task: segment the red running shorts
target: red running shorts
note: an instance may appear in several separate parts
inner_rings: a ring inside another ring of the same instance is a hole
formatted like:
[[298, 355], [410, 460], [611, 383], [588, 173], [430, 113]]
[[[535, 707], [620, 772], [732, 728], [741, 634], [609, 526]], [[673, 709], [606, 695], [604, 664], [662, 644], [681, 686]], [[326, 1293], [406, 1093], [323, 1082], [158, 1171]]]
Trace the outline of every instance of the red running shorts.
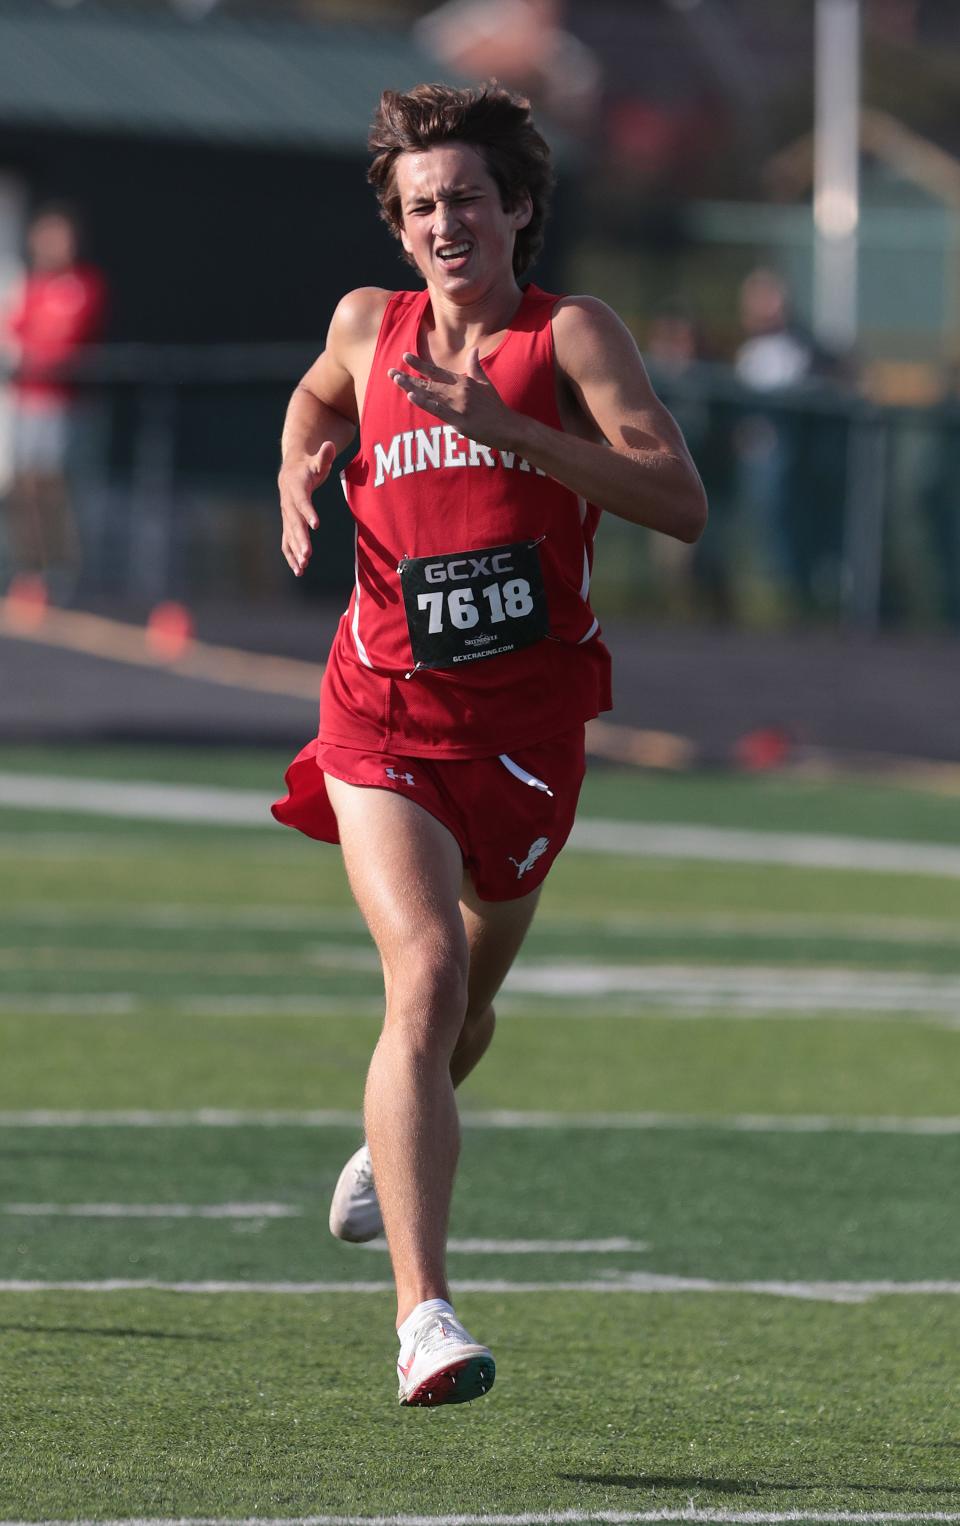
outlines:
[[339, 843], [338, 825], [326, 791], [325, 772], [352, 785], [396, 791], [414, 801], [448, 829], [459, 845], [465, 866], [481, 899], [499, 901], [521, 898], [540, 885], [570, 834], [585, 769], [584, 729], [582, 724], [568, 733], [514, 753], [469, 760], [436, 760], [371, 753], [312, 740], [292, 762], [285, 775], [288, 794], [271, 807], [275, 819], [318, 840]]

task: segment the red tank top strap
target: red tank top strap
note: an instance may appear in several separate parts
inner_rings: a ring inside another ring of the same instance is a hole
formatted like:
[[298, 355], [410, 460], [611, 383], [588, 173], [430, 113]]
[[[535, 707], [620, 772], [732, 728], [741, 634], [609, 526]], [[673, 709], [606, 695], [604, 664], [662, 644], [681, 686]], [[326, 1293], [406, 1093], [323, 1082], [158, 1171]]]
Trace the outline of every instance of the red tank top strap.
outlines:
[[522, 301], [501, 344], [483, 360], [483, 368], [500, 391], [509, 390], [512, 406], [558, 429], [563, 429], [557, 401], [552, 324], [552, 313], [560, 298], [531, 284], [525, 288]]
[[404, 350], [416, 352], [420, 324], [429, 299], [429, 292], [425, 289], [421, 292], [403, 290], [393, 293], [388, 300], [382, 317], [360, 418], [360, 437], [362, 445], [365, 419], [370, 402], [372, 388], [370, 382], [379, 375], [385, 364], [393, 365]]

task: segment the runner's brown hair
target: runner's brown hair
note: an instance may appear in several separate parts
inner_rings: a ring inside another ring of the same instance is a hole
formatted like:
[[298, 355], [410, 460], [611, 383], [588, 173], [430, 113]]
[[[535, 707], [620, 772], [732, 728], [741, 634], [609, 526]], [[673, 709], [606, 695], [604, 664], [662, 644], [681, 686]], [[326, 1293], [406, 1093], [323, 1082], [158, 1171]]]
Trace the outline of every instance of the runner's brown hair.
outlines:
[[530, 196], [534, 211], [529, 224], [517, 232], [513, 259], [514, 275], [522, 277], [540, 252], [554, 179], [547, 143], [533, 124], [529, 102], [492, 82], [481, 87], [460, 89], [440, 84], [421, 84], [406, 92], [384, 91], [370, 129], [368, 145], [373, 156], [367, 177], [376, 190], [382, 216], [395, 236], [399, 236], [402, 217], [394, 167], [400, 154], [454, 141], [465, 143], [479, 150], [499, 190], [504, 209], [512, 209], [525, 192]]

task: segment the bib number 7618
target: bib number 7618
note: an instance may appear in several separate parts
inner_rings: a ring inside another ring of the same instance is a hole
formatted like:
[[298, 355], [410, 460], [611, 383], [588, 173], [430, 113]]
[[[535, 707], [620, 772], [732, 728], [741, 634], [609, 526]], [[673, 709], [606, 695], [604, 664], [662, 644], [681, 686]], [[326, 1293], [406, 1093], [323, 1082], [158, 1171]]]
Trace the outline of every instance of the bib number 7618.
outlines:
[[504, 654], [542, 639], [548, 633], [548, 614], [537, 543], [527, 542], [460, 553], [403, 559], [398, 568], [415, 667], [442, 668]]
[[[417, 594], [418, 609], [428, 611], [428, 634], [439, 634], [443, 629], [445, 604], [447, 620], [458, 629], [471, 629], [480, 623], [481, 616], [472, 587], [462, 587], [448, 591], [434, 590]], [[529, 614], [535, 607], [527, 579], [513, 578], [503, 584], [491, 583], [479, 590], [479, 597], [488, 601], [487, 619], [492, 626], [509, 619], [519, 619]]]

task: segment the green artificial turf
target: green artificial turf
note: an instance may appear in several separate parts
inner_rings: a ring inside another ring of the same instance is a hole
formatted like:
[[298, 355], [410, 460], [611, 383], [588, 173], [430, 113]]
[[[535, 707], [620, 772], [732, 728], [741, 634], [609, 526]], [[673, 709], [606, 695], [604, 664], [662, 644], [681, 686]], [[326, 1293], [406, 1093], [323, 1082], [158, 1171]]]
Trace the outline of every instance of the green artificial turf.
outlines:
[[[742, 1133], [701, 1129], [467, 1130], [451, 1229], [452, 1235], [487, 1240], [601, 1241], [618, 1237], [643, 1242], [644, 1250], [531, 1254], [491, 1248], [456, 1252], [451, 1261], [454, 1277], [559, 1281], [641, 1271], [715, 1279], [950, 1280], [960, 1269], [960, 1225], [953, 1210], [954, 1185], [960, 1173], [960, 1138], [848, 1133]], [[94, 1128], [0, 1130], [0, 1278], [105, 1279], [121, 1276], [240, 1280], [382, 1279], [390, 1274], [384, 1254], [334, 1242], [325, 1229], [329, 1197], [342, 1164], [361, 1138], [358, 1128]], [[46, 1217], [9, 1214], [7, 1204], [218, 1204], [241, 1202], [285, 1205], [299, 1210], [299, 1218], [240, 1220]]]
[[[461, 1092], [465, 1110], [548, 1111], [560, 1127], [466, 1128], [451, 1228], [454, 1237], [495, 1241], [628, 1238], [644, 1248], [525, 1253], [497, 1246], [450, 1253], [454, 1281], [502, 1281], [510, 1291], [462, 1294], [457, 1308], [498, 1357], [498, 1381], [489, 1399], [439, 1412], [402, 1412], [395, 1404], [391, 1297], [385, 1293], [0, 1292], [0, 1518], [21, 1521], [157, 1518], [648, 1510], [928, 1512], [960, 1510], [960, 1453], [955, 1429], [960, 1298], [907, 1293], [852, 1303], [707, 1290], [716, 1282], [838, 1283], [959, 1281], [960, 1237], [955, 1210], [960, 1135], [851, 1130], [850, 1118], [920, 1119], [960, 1114], [957, 1014], [682, 1009], [623, 992], [586, 997], [505, 995], [491, 1053]], [[382, 1003], [381, 983], [335, 852], [286, 832], [0, 811], [0, 1110], [339, 1109], [356, 1115]], [[335, 1243], [325, 1227], [329, 1190], [360, 1126], [79, 1127], [0, 1126], [0, 1281], [386, 1282], [385, 1252]], [[785, 988], [817, 969], [896, 977], [956, 976], [960, 881], [944, 877], [611, 857], [568, 851], [552, 874], [524, 958], [528, 964], [778, 968]], [[956, 802], [916, 790], [792, 780], [646, 776], [595, 770], [584, 809], [601, 817], [958, 842]], [[271, 790], [285, 762], [260, 755], [2, 750], [0, 768]], [[81, 1218], [3, 1211], [16, 1204], [278, 1204], [297, 1210], [286, 1218]], [[612, 1292], [612, 1281], [645, 1274], [705, 1280], [704, 1291]], [[662, 1113], [675, 1127], [575, 1127], [577, 1114]], [[836, 1117], [826, 1133], [776, 1129], [777, 1114]], [[774, 1115], [766, 1131], [710, 1126], [739, 1114]], [[559, 1292], [559, 1281], [589, 1282], [595, 1291]]]
[[[653, 1110], [715, 1116], [744, 1113], [935, 1116], [956, 1113], [960, 1032], [925, 1023], [836, 1018], [676, 1017], [653, 1008], [641, 1018], [609, 1017], [594, 1009], [569, 1018], [504, 1016], [485, 1061], [463, 1087], [464, 1106], [570, 1112]], [[373, 1011], [339, 1016], [264, 1010], [194, 1012], [157, 1001], [132, 1014], [98, 1011], [94, 996], [92, 1012], [0, 1012], [0, 1108], [359, 1108], [365, 1071], [380, 1025]]]
[[955, 1510], [960, 1474], [952, 1412], [960, 1307], [956, 1300], [891, 1298], [845, 1307], [744, 1295], [473, 1295], [462, 1298], [462, 1315], [498, 1357], [497, 1385], [482, 1402], [435, 1411], [404, 1411], [395, 1405], [391, 1303], [387, 1295], [291, 1297], [141, 1294], [0, 1296], [7, 1435], [0, 1465], [0, 1508], [9, 1519], [262, 1516], [621, 1509], [695, 1506], [771, 1510]]

